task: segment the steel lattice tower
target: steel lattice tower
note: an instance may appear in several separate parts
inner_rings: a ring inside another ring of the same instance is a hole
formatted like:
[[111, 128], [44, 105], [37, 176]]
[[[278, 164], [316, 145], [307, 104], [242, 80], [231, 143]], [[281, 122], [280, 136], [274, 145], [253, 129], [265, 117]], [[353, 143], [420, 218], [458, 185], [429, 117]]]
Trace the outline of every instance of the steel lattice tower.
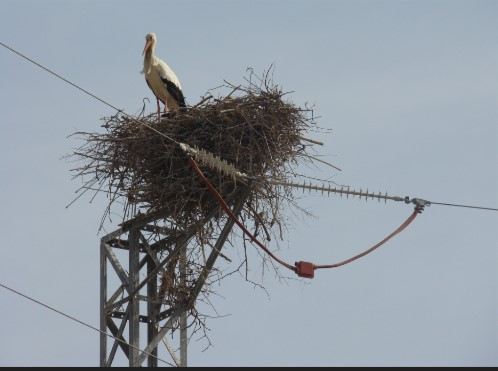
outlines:
[[[154, 222], [166, 217], [157, 212], [146, 216], [141, 215], [122, 224], [120, 228], [102, 237], [100, 245], [100, 329], [104, 332], [100, 337], [100, 367], [112, 366], [116, 353], [120, 349], [128, 359], [130, 367], [141, 367], [147, 359], [147, 367], [158, 367], [158, 345], [179, 320], [180, 334], [180, 366], [187, 366], [187, 352], [186, 313], [192, 308], [232, 229], [235, 221], [227, 219], [209, 256], [199, 275], [196, 277], [187, 297], [176, 305], [161, 311], [161, 303], [157, 300], [159, 284], [159, 272], [166, 268], [173, 259], [179, 258], [180, 278], [185, 269], [185, 256], [188, 244], [202, 226], [218, 213], [219, 209], [215, 207], [202, 221], [183, 230], [160, 227]], [[109, 268], [118, 276], [118, 286], [110, 289]], [[235, 202], [234, 213], [238, 216], [247, 198], [242, 197]], [[144, 236], [151, 231], [162, 237], [150, 245]], [[121, 341], [109, 339], [104, 333], [109, 333]], [[122, 251], [127, 251], [124, 259]]]

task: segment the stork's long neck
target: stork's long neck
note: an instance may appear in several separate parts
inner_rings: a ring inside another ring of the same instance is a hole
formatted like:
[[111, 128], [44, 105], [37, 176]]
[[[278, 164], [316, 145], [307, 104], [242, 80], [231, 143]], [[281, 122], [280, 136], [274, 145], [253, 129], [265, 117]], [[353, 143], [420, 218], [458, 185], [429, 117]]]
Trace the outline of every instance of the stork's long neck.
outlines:
[[149, 72], [155, 56], [154, 53], [155, 45], [153, 44], [145, 51], [144, 60], [144, 72], [147, 73]]

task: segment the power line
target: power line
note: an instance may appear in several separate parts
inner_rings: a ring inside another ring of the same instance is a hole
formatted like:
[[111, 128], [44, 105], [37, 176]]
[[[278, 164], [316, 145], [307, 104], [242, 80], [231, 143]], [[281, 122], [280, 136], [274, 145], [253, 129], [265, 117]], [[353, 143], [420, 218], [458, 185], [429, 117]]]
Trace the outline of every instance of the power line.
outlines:
[[108, 102], [87, 90], [76, 84], [45, 66], [20, 52], [13, 48], [0, 41], [0, 45], [8, 50], [42, 69], [70, 85], [111, 108], [140, 124], [143, 125], [153, 131], [169, 140], [178, 144], [178, 142], [174, 139], [161, 132], [147, 124], [139, 120]]
[[105, 335], [132, 348], [137, 350], [147, 355], [155, 358], [162, 362], [171, 366], [176, 366], [171, 363], [160, 358], [148, 352], [146, 352], [126, 342], [91, 325], [76, 318], [57, 309], [38, 300], [31, 297], [12, 288], [0, 283], [0, 287], [10, 291], [15, 294], [33, 302], [50, 310], [82, 325], [95, 331]]
[[7, 49], [26, 60], [42, 69], [56, 77], [69, 84], [77, 89], [99, 101], [108, 106], [119, 112], [124, 112], [118, 108], [85, 89], [74, 83], [65, 78], [52, 70], [35, 61], [27, 56], [0, 41], [0, 45]]
[[458, 204], [447, 203], [435, 202], [429, 201], [429, 204], [447, 206], [458, 207], [485, 210], [498, 211], [498, 208], [496, 208], [477, 206], [470, 205]]

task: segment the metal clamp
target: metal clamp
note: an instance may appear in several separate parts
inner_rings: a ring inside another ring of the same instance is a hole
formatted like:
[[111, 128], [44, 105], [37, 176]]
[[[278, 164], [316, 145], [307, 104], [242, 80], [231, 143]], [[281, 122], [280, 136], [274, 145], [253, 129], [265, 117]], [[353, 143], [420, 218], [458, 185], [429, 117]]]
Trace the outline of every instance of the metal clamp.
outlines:
[[420, 213], [424, 210], [425, 206], [430, 206], [431, 204], [431, 202], [430, 201], [419, 198], [411, 198], [408, 196], [407, 195], [404, 199], [404, 202], [408, 204], [411, 203], [415, 205], [415, 210], [419, 213]]

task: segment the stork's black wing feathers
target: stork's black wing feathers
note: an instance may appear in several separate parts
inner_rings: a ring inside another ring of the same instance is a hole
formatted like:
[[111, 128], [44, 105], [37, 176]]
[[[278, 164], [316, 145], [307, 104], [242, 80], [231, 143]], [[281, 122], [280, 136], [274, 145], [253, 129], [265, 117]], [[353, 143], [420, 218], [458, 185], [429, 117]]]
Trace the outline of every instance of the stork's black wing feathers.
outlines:
[[178, 103], [179, 107], [186, 107], [185, 100], [183, 93], [179, 87], [171, 81], [161, 77], [161, 80], [166, 84], [167, 90], [171, 95]]

